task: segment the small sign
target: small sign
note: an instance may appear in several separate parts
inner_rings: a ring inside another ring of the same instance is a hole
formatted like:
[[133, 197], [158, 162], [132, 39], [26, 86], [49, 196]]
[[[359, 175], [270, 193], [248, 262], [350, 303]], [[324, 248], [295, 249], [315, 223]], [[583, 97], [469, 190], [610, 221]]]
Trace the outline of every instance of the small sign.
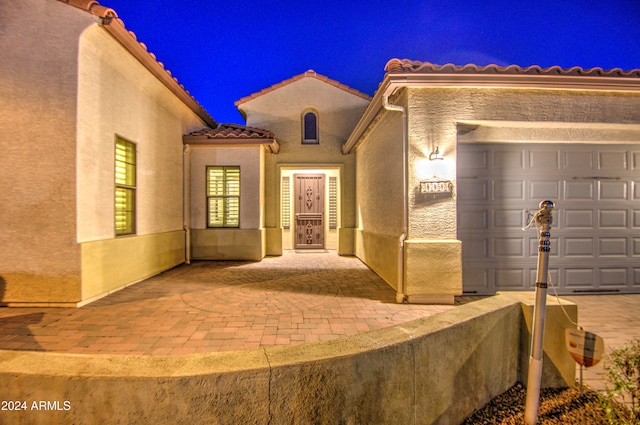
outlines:
[[436, 178], [420, 182], [420, 193], [450, 193], [452, 188], [452, 183], [448, 180], [443, 180]]
[[601, 359], [604, 353], [604, 341], [601, 337], [589, 332], [579, 329], [566, 329], [565, 333], [566, 337], [566, 344], [569, 352], [576, 362], [582, 366], [589, 367], [596, 365]]

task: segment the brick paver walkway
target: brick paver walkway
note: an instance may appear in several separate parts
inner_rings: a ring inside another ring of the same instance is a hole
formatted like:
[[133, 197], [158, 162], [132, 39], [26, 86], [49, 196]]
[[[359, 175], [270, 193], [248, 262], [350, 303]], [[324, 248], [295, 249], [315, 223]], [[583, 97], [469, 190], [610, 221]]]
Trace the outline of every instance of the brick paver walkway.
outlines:
[[81, 308], [0, 308], [0, 349], [51, 351], [73, 353], [160, 354], [184, 354], [245, 349], [328, 340], [391, 326], [448, 310], [456, 307], [401, 304], [396, 303], [394, 290], [355, 257], [339, 257], [335, 252], [309, 253], [287, 251], [282, 257], [267, 257], [262, 262], [198, 262], [180, 266], [122, 290]]

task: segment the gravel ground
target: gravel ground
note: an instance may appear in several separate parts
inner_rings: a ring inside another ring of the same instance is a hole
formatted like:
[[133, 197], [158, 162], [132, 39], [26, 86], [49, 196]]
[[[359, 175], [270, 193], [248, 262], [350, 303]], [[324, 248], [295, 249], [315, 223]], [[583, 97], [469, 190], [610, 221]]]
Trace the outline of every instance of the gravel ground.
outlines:
[[[542, 389], [540, 396], [540, 401], [538, 413], [538, 425], [553, 424], [560, 424], [564, 425], [575, 424], [583, 425], [602, 424], [607, 424], [604, 410], [600, 404], [597, 393], [585, 387], [583, 389], [583, 396], [579, 395], [579, 387], [564, 389]], [[477, 411], [463, 422], [463, 425], [473, 425], [478, 424], [523, 425], [526, 395], [526, 390], [524, 386], [518, 383], [506, 392], [495, 398], [483, 408]]]

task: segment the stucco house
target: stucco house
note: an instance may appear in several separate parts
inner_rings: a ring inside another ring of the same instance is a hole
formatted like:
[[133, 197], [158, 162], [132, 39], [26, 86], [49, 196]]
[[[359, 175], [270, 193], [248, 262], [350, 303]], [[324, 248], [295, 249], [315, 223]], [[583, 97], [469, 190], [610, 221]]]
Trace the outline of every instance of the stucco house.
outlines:
[[10, 305], [76, 306], [185, 262], [185, 235], [183, 219], [183, 135], [206, 126], [215, 128], [217, 124], [206, 112], [125, 27], [114, 11], [91, 1], [24, 0], [17, 1], [1, 0], [0, 45], [4, 54], [0, 66], [0, 140], [4, 153], [0, 157], [0, 224], [0, 282], [2, 304]]
[[557, 203], [551, 235], [550, 275], [561, 293], [598, 292], [639, 292], [640, 283], [640, 70], [632, 71], [551, 67], [439, 66], [424, 62], [393, 59], [386, 64], [386, 74], [376, 94], [343, 147], [344, 154], [356, 154], [356, 206], [358, 213], [355, 254], [397, 289], [398, 299], [445, 302], [457, 293], [491, 294], [498, 290], [526, 290], [535, 286], [538, 233], [534, 230], [523, 231], [541, 200], [549, 199]]
[[542, 199], [556, 201], [552, 234], [551, 276], [562, 294], [586, 291], [640, 292], [640, 70], [631, 71], [571, 68], [444, 66], [406, 60], [391, 59], [377, 93], [372, 97], [310, 70], [235, 102], [247, 125], [218, 124], [117, 18], [116, 12], [89, 0], [0, 0], [3, 19], [0, 36], [4, 57], [0, 65], [0, 138], [5, 154], [0, 157], [0, 224], [0, 302], [5, 305], [78, 306], [190, 260], [257, 260], [289, 250], [308, 250], [357, 256], [396, 290], [398, 302], [450, 303], [461, 293], [491, 294], [499, 290], [526, 290], [534, 286], [538, 235], [534, 229], [522, 230]]

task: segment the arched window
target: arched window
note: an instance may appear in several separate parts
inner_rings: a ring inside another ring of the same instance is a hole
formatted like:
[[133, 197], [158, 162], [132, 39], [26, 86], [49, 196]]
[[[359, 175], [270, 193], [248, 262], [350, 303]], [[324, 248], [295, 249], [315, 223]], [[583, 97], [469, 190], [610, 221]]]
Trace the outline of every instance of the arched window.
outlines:
[[302, 115], [302, 144], [319, 144], [319, 136], [318, 115], [316, 111], [312, 110], [305, 110]]

